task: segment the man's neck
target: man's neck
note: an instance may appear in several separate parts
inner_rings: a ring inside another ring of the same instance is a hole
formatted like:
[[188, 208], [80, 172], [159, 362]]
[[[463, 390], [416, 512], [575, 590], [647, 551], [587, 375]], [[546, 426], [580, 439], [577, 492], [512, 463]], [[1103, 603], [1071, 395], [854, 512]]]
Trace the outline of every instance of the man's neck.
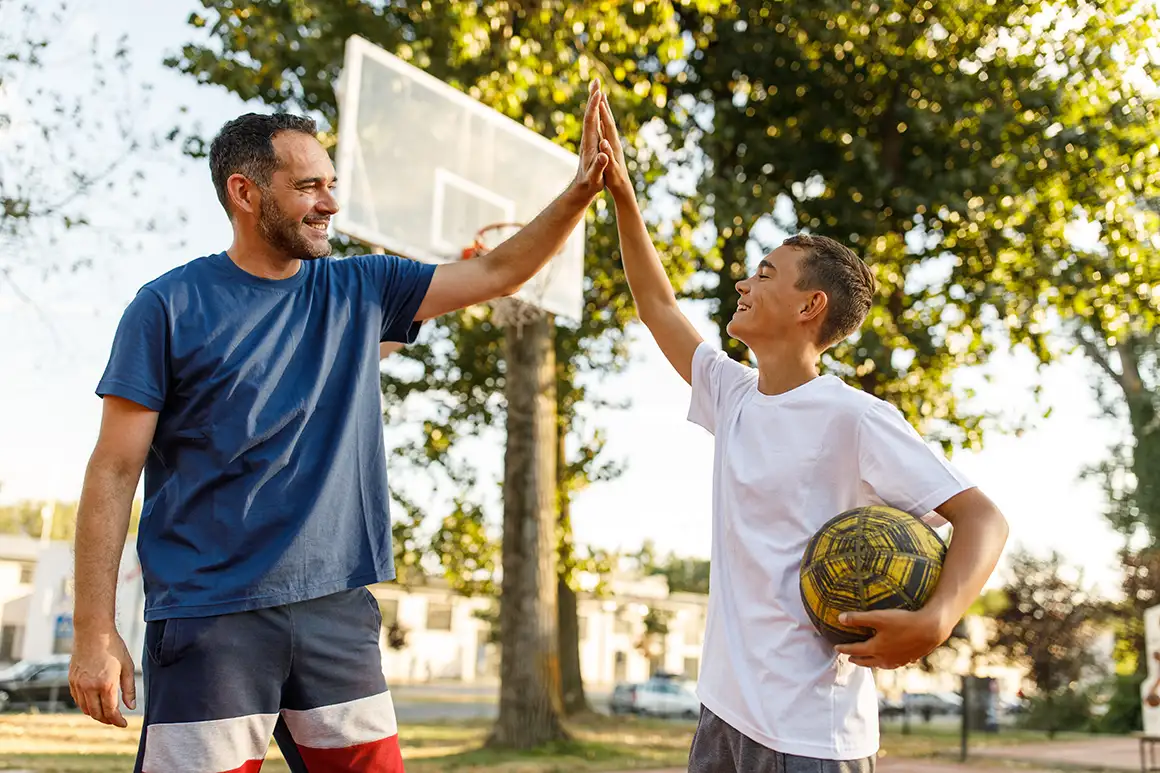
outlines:
[[229, 258], [242, 270], [257, 277], [275, 280], [287, 279], [296, 275], [300, 269], [301, 260], [294, 258], [286, 258], [284, 254], [274, 249], [264, 241], [246, 237], [236, 232], [234, 242], [227, 251]]

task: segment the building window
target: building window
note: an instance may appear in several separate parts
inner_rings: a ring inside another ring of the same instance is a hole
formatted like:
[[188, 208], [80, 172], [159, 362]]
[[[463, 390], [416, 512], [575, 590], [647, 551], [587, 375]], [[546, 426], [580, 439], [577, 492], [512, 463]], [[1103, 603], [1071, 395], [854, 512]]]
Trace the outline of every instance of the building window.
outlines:
[[17, 660], [16, 652], [21, 637], [22, 627], [14, 625], [3, 625], [0, 629], [0, 661], [13, 661]]
[[631, 622], [625, 617], [618, 616], [615, 620], [614, 631], [615, 634], [630, 635], [632, 632]]
[[694, 681], [698, 679], [699, 675], [699, 659], [694, 657], [688, 657], [684, 659], [684, 677], [689, 680]]
[[578, 640], [583, 641], [588, 639], [588, 628], [589, 618], [586, 616], [578, 616]]
[[383, 627], [389, 627], [398, 621], [398, 599], [392, 598], [379, 598], [378, 603], [382, 619]]
[[31, 584], [33, 581], [35, 570], [35, 564], [30, 562], [25, 562], [20, 565], [20, 573], [19, 582], [22, 584]]
[[451, 615], [452, 609], [451, 604], [438, 602], [428, 602], [426, 628], [433, 631], [451, 631]]
[[704, 617], [698, 612], [693, 612], [684, 626], [685, 636], [687, 642], [691, 644], [701, 644], [703, 641], [705, 621]]
[[71, 614], [58, 614], [55, 621], [54, 631], [53, 654], [67, 654], [72, 651], [73, 641], [73, 622]]

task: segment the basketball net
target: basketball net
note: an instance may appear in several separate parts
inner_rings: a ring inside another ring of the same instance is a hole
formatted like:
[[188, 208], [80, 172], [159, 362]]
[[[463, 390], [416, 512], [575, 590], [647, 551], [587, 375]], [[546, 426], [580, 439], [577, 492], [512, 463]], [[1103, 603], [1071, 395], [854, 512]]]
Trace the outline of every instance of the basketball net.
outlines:
[[[486, 302], [491, 310], [491, 318], [494, 323], [508, 329], [514, 329], [518, 337], [523, 326], [543, 317], [546, 312], [534, 305], [511, 296], [496, 298]], [[463, 250], [460, 258], [467, 260], [479, 257], [489, 252], [524, 227], [522, 223], [501, 222], [485, 226], [478, 231], [472, 244]]]

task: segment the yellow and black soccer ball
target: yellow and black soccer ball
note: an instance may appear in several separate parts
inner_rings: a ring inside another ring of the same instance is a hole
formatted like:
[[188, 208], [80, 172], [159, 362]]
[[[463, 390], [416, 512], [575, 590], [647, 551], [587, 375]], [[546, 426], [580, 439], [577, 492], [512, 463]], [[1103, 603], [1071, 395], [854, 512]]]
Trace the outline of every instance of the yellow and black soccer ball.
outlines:
[[842, 612], [893, 609], [916, 610], [922, 607], [937, 585], [947, 548], [934, 529], [921, 520], [905, 512], [885, 506], [866, 506], [847, 511], [831, 519], [812, 538], [806, 548], [800, 567], [801, 597], [810, 618], [821, 635], [833, 644], [858, 642], [869, 638], [873, 632], [865, 628], [841, 625], [838, 619]]

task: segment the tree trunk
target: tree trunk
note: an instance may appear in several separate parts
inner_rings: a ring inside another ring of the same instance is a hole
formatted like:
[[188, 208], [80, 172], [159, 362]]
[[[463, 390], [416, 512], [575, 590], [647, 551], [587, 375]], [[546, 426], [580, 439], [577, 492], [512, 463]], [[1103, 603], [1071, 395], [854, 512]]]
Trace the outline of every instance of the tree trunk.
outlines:
[[555, 368], [551, 318], [547, 314], [518, 328], [509, 327], [505, 332], [507, 431], [503, 495], [504, 501], [503, 566], [500, 606], [501, 671], [499, 716], [487, 744], [494, 747], [527, 749], [568, 737], [561, 722], [557, 619], [556, 524], [556, 421]]
[[570, 519], [570, 490], [565, 479], [566, 454], [565, 449], [566, 434], [563, 427], [558, 427], [556, 436], [557, 446], [557, 505], [559, 509], [558, 522], [558, 627], [561, 670], [561, 701], [566, 717], [591, 711], [584, 690], [580, 661], [580, 631], [576, 593], [570, 585], [572, 553], [572, 531]]
[[576, 593], [569, 584], [566, 577], [561, 575], [558, 582], [560, 651], [563, 707], [566, 715], [571, 716], [592, 711], [586, 697], [581, 670], [580, 655], [579, 625]]

